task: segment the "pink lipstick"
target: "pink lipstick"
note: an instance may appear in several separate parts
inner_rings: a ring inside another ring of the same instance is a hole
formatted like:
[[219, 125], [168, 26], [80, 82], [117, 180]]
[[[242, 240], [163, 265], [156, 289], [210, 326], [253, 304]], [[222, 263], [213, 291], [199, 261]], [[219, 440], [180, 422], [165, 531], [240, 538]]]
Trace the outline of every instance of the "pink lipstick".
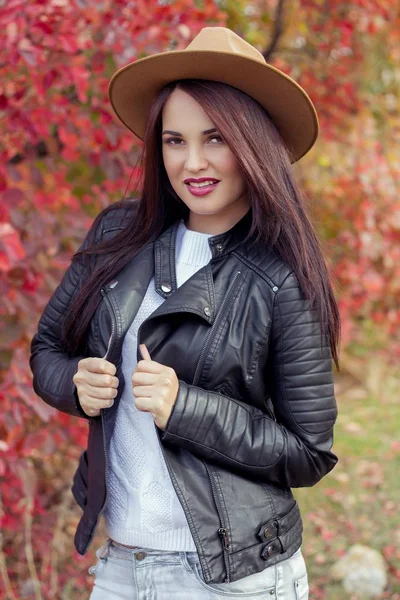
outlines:
[[[208, 178], [204, 177], [199, 179], [189, 178], [184, 181], [188, 189], [192, 195], [197, 196], [203, 196], [207, 195], [213, 191], [217, 186], [220, 181], [213, 178]], [[197, 184], [203, 184], [201, 185], [195, 185]]]

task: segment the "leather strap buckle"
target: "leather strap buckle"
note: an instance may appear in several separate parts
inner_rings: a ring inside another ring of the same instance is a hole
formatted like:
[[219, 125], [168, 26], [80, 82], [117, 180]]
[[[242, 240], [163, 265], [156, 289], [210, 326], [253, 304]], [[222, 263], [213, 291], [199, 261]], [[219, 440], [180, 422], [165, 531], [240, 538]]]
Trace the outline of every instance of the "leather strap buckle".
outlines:
[[265, 542], [273, 539], [277, 537], [279, 533], [279, 524], [277, 520], [273, 520], [263, 524], [257, 534], [257, 535], [261, 542]]
[[263, 546], [262, 550], [260, 555], [263, 560], [267, 560], [271, 557], [277, 554], [280, 554], [284, 552], [284, 549], [281, 541], [278, 537]]

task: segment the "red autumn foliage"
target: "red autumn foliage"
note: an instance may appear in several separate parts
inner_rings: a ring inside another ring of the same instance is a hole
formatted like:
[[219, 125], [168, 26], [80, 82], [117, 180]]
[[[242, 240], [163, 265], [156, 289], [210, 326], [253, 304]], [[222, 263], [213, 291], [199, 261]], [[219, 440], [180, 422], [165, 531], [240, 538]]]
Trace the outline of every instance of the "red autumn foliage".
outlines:
[[[134, 59], [158, 51], [183, 48], [204, 25], [229, 25], [240, 4], [227, 2], [224, 11], [212, 0], [179, 0], [172, 2], [108, 0], [94, 4], [88, 0], [8, 0], [0, 9], [0, 43], [3, 50], [0, 65], [0, 112], [1, 122], [0, 169], [0, 398], [1, 404], [0, 425], [1, 543], [8, 574], [0, 582], [0, 600], [32, 593], [38, 598], [60, 598], [60, 590], [71, 590], [71, 598], [87, 587], [86, 559], [74, 554], [74, 560], [61, 562], [66, 543], [70, 544], [77, 516], [69, 492], [69, 479], [86, 436], [86, 423], [55, 412], [34, 395], [28, 363], [29, 345], [39, 316], [95, 214], [109, 203], [122, 197], [134, 167], [137, 150], [135, 139], [113, 117], [107, 98], [108, 81], [115, 69]], [[391, 0], [332, 0], [326, 13], [318, 0], [298, 0], [296, 17], [285, 32], [282, 48], [278, 46], [270, 61], [300, 80], [316, 104], [321, 122], [321, 141], [304, 161], [303, 183], [316, 204], [315, 213], [320, 232], [326, 242], [332, 275], [336, 279], [344, 324], [344, 342], [349, 348], [371, 336], [389, 349], [389, 357], [400, 356], [400, 343], [396, 337], [400, 321], [400, 196], [398, 192], [399, 167], [395, 160], [395, 135], [400, 129], [400, 121], [393, 102], [394, 86], [392, 74], [399, 59], [399, 16]], [[272, 0], [252, 18], [267, 43], [271, 31], [263, 23], [270, 22], [277, 3]], [[250, 17], [237, 31], [251, 39]], [[262, 18], [262, 10], [267, 10], [268, 20]], [[380, 328], [376, 339], [374, 324]]]

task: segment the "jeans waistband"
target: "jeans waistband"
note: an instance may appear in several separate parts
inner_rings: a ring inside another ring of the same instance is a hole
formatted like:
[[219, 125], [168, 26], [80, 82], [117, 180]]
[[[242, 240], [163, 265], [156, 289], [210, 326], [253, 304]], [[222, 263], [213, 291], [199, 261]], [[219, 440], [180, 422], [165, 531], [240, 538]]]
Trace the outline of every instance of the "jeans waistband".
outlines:
[[138, 560], [142, 560], [146, 558], [173, 558], [179, 560], [184, 556], [192, 561], [198, 561], [198, 556], [197, 552], [189, 551], [171, 551], [161, 550], [136, 546], [130, 546], [122, 544], [110, 538], [109, 538], [102, 548], [101, 556], [105, 557], [110, 554], [126, 558], [134, 557]]

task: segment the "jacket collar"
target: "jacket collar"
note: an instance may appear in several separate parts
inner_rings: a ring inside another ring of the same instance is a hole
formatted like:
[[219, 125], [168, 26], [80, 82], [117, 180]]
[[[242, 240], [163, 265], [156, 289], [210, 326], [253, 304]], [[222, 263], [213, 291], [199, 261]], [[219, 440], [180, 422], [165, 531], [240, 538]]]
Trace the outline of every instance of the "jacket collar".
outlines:
[[[177, 231], [179, 226], [179, 220], [177, 220], [164, 232], [160, 235], [154, 243], [154, 266], [155, 288], [158, 294], [167, 299], [177, 289], [176, 266], [175, 259]], [[208, 241], [212, 255], [211, 261], [222, 258], [231, 253], [243, 242], [250, 230], [252, 219], [252, 209], [249, 210], [230, 230], [209, 238]]]
[[[110, 303], [115, 317], [118, 336], [121, 340], [136, 316], [153, 274], [156, 291], [167, 300], [152, 313], [151, 318], [167, 314], [186, 312], [197, 314], [211, 325], [214, 321], [217, 310], [211, 262], [224, 257], [233, 252], [244, 239], [249, 231], [252, 219], [250, 210], [233, 228], [221, 234], [208, 238], [212, 256], [212, 260], [178, 288], [175, 267], [176, 236], [179, 225], [179, 219], [175, 222], [153, 242], [144, 247], [122, 271], [103, 289]], [[145, 338], [150, 344], [149, 348], [153, 349], [148, 331]], [[131, 276], [134, 264], [135, 276]]]

